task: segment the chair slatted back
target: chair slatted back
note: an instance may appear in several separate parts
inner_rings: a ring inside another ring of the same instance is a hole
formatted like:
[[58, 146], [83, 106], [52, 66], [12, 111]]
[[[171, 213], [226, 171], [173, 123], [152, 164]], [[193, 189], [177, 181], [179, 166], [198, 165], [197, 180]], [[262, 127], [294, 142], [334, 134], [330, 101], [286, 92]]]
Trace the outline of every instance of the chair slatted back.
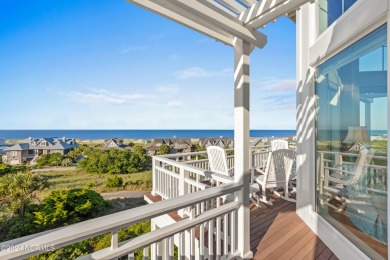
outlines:
[[282, 140], [272, 140], [271, 143], [271, 151], [274, 151], [280, 149], [288, 149], [288, 141]]
[[354, 166], [353, 172], [355, 173], [347, 182], [347, 186], [355, 186], [355, 189], [361, 189], [361, 187], [359, 187], [362, 183], [362, 182], [366, 175], [367, 169], [370, 164], [373, 157], [376, 151], [372, 148], [368, 150], [366, 149], [361, 150], [357, 158], [355, 168]]
[[291, 150], [287, 149], [279, 149], [270, 153], [267, 164], [267, 169], [265, 179], [267, 186], [271, 186], [278, 187], [284, 184], [289, 181], [290, 174], [292, 169], [292, 166], [296, 156], [295, 152]]
[[216, 146], [210, 146], [208, 147], [207, 148], [207, 153], [209, 161], [210, 169], [211, 171], [229, 176], [229, 169], [227, 163], [227, 156], [226, 152], [223, 148]]

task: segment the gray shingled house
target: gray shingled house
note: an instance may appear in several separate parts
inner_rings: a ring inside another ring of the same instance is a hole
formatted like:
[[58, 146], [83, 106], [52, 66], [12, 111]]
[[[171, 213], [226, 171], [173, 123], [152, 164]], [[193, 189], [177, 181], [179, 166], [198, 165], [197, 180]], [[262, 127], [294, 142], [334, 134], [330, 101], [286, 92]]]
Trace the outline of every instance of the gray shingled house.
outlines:
[[64, 137], [60, 138], [45, 138], [36, 139], [30, 138], [26, 139], [25, 142], [9, 147], [5, 148], [6, 154], [4, 162], [9, 164], [14, 165], [20, 164], [24, 162], [30, 162], [38, 157], [43, 154], [60, 153], [62, 155], [64, 155], [71, 151], [78, 146], [74, 138], [68, 138]]
[[191, 140], [190, 138], [173, 138], [169, 139], [152, 139], [152, 146], [146, 147], [145, 149], [148, 155], [152, 156], [157, 154], [161, 145], [164, 144], [168, 145], [170, 148], [169, 152], [170, 154], [181, 153], [187, 153], [191, 152], [192, 145]]

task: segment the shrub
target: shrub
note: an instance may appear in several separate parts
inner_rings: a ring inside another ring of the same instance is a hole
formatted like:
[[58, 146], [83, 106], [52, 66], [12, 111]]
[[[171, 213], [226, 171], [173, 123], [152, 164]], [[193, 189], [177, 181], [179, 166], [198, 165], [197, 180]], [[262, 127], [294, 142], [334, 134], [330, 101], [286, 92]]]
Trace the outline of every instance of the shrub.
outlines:
[[11, 166], [6, 164], [0, 164], [0, 176], [3, 175], [10, 173], [14, 173], [15, 171], [14, 167]]
[[34, 212], [35, 218], [34, 222], [42, 226], [50, 228], [74, 223], [100, 215], [106, 210], [107, 204], [100, 194], [92, 190], [80, 189], [70, 189], [72, 190], [60, 191], [53, 191], [48, 197], [44, 199], [38, 210]]
[[44, 154], [40, 155], [38, 159], [36, 161], [36, 165], [40, 167], [42, 166], [49, 165], [49, 162], [50, 154]]
[[163, 144], [159, 147], [159, 151], [158, 154], [161, 155], [169, 154], [170, 149], [169, 145], [165, 144]]
[[93, 182], [87, 182], [85, 185], [85, 189], [89, 189], [95, 186], [95, 183]]
[[47, 178], [36, 174], [32, 174], [30, 171], [26, 173], [7, 174], [0, 178], [0, 208], [2, 211], [6, 210], [21, 217], [23, 217], [29, 205], [37, 201], [38, 193], [48, 186]]
[[62, 160], [61, 165], [65, 167], [67, 167], [72, 166], [73, 162], [72, 159], [68, 158], [66, 158]]
[[49, 159], [48, 161], [49, 165], [53, 166], [57, 166], [61, 165], [62, 162], [64, 158], [64, 156], [58, 153], [54, 153], [49, 155]]
[[112, 178], [107, 178], [106, 183], [106, 187], [109, 188], [116, 188], [123, 187], [123, 180], [122, 178], [117, 176], [118, 175], [114, 175]]
[[150, 167], [151, 163], [151, 157], [146, 155], [143, 150], [143, 148], [139, 149], [137, 148], [135, 152], [131, 152], [120, 150], [113, 149], [109, 150], [93, 150], [87, 153], [85, 158], [79, 161], [78, 167], [89, 173], [108, 174], [116, 174], [133, 173], [140, 172], [144, 171]]

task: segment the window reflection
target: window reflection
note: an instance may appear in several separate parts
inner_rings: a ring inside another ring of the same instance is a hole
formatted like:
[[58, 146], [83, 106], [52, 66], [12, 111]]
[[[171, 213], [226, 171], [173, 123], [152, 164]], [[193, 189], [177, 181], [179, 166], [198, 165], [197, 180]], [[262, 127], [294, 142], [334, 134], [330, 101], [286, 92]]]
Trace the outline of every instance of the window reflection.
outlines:
[[375, 259], [386, 258], [387, 254], [387, 84], [387, 61], [386, 26], [383, 26], [319, 66], [317, 70], [316, 93], [317, 102], [316, 137], [317, 161], [316, 165], [317, 185], [317, 212], [366, 253]]
[[358, 0], [319, 0], [319, 32], [320, 34], [327, 28], [336, 20], [355, 3]]

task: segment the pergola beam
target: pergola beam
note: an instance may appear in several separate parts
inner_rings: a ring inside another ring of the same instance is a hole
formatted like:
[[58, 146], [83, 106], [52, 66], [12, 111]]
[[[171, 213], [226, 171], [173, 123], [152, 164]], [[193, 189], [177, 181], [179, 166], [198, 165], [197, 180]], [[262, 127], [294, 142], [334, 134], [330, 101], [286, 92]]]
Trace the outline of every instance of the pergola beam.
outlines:
[[142, 8], [167, 18], [210, 37], [225, 44], [233, 46], [233, 38], [235, 38], [222, 30], [203, 20], [199, 19], [195, 16], [187, 12], [187, 13], [182, 12], [182, 10], [175, 6], [166, 4], [164, 6], [157, 0], [153, 1], [137, 0], [126, 0]]
[[182, 8], [183, 11], [189, 12], [199, 18], [209, 22], [210, 24], [218, 27], [229, 34], [253, 45], [260, 48], [264, 47], [267, 41], [267, 37], [261, 33], [256, 30], [245, 27], [242, 22], [236, 22], [226, 15], [223, 15], [219, 12], [217, 12], [205, 5], [200, 2], [196, 1], [180, 0], [165, 0], [162, 2], [166, 3], [168, 2], [174, 4], [178, 7]]
[[246, 9], [245, 7], [234, 0], [215, 0], [226, 7], [230, 9], [238, 14], [239, 14], [245, 11]]
[[222, 7], [219, 3], [214, 1], [215, 0], [197, 0], [201, 3], [206, 6], [207, 6], [215, 11], [220, 13], [223, 15], [229, 14], [226, 16], [229, 17], [233, 17], [233, 18], [235, 21], [240, 23], [241, 21], [237, 18], [237, 14], [230, 10], [226, 8], [220, 8]]
[[240, 15], [239, 18], [244, 24], [247, 27], [251, 28], [256, 29], [265, 25], [270, 22], [275, 20], [281, 16], [283, 16], [292, 11], [299, 9], [300, 7], [308, 2], [312, 2], [315, 0], [263, 0], [253, 5]]

